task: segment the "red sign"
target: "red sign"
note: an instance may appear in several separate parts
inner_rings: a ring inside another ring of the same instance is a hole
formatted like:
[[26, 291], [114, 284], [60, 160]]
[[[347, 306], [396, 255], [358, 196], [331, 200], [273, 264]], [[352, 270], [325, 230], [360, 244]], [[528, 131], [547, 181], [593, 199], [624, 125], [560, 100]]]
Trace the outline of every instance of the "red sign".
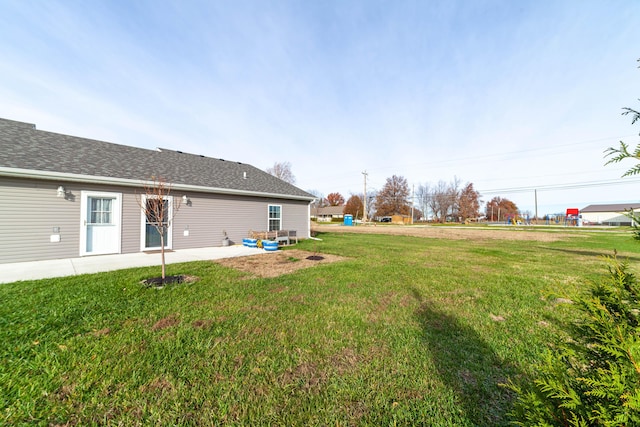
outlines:
[[573, 215], [577, 216], [579, 213], [579, 209], [577, 208], [568, 208], [566, 211], [566, 215], [568, 216]]

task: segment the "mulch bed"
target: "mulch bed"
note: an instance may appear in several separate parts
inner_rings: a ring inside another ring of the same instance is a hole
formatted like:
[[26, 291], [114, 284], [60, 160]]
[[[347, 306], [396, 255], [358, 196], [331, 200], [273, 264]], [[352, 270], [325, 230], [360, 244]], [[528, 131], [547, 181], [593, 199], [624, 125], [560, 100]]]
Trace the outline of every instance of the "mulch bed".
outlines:
[[164, 286], [176, 284], [187, 283], [191, 283], [196, 281], [200, 278], [194, 276], [186, 275], [175, 275], [171, 276], [165, 276], [164, 280], [160, 277], [156, 277], [147, 279], [140, 282], [147, 287], [156, 288], [163, 288]]

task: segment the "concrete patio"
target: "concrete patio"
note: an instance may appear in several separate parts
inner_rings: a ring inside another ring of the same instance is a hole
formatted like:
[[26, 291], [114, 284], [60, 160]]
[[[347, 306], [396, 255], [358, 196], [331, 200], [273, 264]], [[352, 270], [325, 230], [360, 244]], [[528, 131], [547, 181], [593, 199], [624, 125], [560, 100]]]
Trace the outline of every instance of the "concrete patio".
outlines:
[[[150, 253], [146, 252], [123, 254], [101, 255], [62, 259], [4, 264], [0, 264], [0, 283], [9, 283], [24, 280], [33, 280], [118, 270], [127, 268], [151, 266], [161, 266], [161, 256], [159, 251]], [[203, 260], [209, 260], [263, 254], [269, 253], [261, 249], [236, 245], [224, 247], [212, 247], [167, 251], [165, 254], [166, 264]]]

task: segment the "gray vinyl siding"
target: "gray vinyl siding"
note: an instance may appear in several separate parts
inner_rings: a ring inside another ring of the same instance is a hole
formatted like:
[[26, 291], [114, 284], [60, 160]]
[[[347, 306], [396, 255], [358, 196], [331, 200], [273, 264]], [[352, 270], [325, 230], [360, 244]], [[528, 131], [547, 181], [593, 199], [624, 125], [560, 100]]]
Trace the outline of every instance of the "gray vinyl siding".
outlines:
[[[221, 246], [225, 230], [232, 243], [240, 244], [243, 238], [247, 237], [250, 231], [266, 231], [268, 223], [268, 205], [277, 204], [282, 206], [283, 229], [296, 230], [299, 237], [307, 237], [309, 232], [308, 203], [265, 198], [255, 198], [236, 196], [226, 196], [210, 194], [189, 194], [190, 204], [181, 206], [175, 216], [173, 224], [173, 249], [215, 246]], [[189, 235], [184, 237], [184, 231], [189, 229]]]
[[[79, 232], [80, 200], [79, 195], [75, 198], [71, 197], [67, 200], [57, 197], [57, 189], [60, 183], [31, 180], [20, 180], [5, 178], [0, 178], [0, 192], [3, 196], [0, 206], [0, 263], [62, 258], [77, 257], [79, 253]], [[59, 227], [60, 243], [50, 243], [50, 237], [54, 232], [54, 227]]]
[[[133, 253], [141, 251], [142, 218], [139, 203], [142, 189], [70, 182], [0, 177], [0, 193], [2, 197], [0, 207], [0, 264], [4, 263], [80, 257], [80, 235], [83, 224], [81, 216], [81, 191], [91, 191], [118, 193], [122, 194], [121, 241], [121, 253]], [[225, 231], [233, 243], [240, 244], [250, 231], [266, 231], [268, 223], [268, 204], [282, 205], [282, 229], [296, 230], [300, 239], [309, 236], [308, 202], [304, 201], [293, 201], [281, 199], [198, 193], [189, 193], [190, 203], [181, 205], [175, 213], [172, 232], [172, 249], [179, 249], [216, 246], [222, 246], [223, 231]], [[63, 184], [69, 196], [65, 199], [57, 197], [57, 187]], [[49, 242], [55, 226], [59, 228], [60, 242], [56, 243]], [[176, 192], [173, 198], [181, 200], [183, 193]], [[185, 229], [189, 229], [189, 236], [184, 236]]]
[[[109, 192], [122, 194], [121, 243], [121, 253], [140, 252], [140, 209], [136, 200], [137, 194], [134, 188], [84, 184], [70, 182], [7, 178], [3, 177], [0, 180], [0, 190], [5, 196], [0, 207], [0, 263], [31, 261], [79, 257], [81, 249], [80, 244], [80, 234], [83, 223], [81, 216], [81, 191]], [[55, 226], [59, 228], [60, 242], [56, 243], [49, 242]], [[63, 185], [68, 195], [66, 199], [57, 197], [57, 187]]]
[[141, 221], [142, 216], [140, 204], [142, 190], [138, 190], [130, 188], [125, 188], [123, 192], [122, 213], [122, 224], [121, 247], [122, 253], [133, 253], [140, 252], [141, 248]]
[[282, 229], [287, 230], [296, 230], [298, 238], [306, 238], [310, 236], [310, 218], [309, 203], [305, 202], [292, 202], [282, 203], [283, 209], [283, 218]]

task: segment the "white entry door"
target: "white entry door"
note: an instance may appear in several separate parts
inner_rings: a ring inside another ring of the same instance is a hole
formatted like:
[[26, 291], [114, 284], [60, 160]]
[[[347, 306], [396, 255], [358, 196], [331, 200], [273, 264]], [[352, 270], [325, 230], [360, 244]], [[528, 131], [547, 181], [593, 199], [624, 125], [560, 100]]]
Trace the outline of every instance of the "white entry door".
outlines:
[[81, 231], [81, 242], [80, 255], [86, 255], [107, 254], [120, 253], [121, 231], [120, 223], [121, 215], [121, 193], [89, 192], [83, 191], [81, 201], [81, 218], [82, 222]]

